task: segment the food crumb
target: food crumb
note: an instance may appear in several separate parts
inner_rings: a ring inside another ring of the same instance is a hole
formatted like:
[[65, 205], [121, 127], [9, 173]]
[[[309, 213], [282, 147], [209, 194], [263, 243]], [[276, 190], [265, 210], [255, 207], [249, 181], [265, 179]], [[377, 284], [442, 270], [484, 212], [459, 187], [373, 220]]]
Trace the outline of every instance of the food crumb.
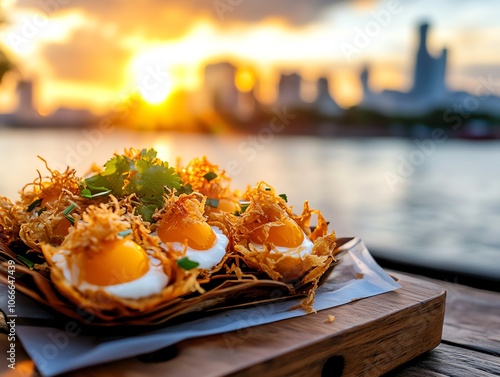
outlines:
[[364, 275], [363, 273], [357, 273], [355, 276], [356, 279], [363, 279]]
[[331, 323], [335, 321], [335, 316], [329, 314], [326, 320], [325, 319], [325, 323]]

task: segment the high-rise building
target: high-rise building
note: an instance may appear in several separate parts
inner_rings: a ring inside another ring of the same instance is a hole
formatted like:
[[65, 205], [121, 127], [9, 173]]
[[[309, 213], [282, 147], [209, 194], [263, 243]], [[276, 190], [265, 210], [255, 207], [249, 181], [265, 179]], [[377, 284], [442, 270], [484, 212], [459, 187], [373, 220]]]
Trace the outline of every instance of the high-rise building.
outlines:
[[363, 96], [361, 101], [360, 104], [362, 107], [368, 107], [372, 104], [374, 100], [376, 101], [378, 96], [374, 96], [372, 90], [371, 90], [369, 81], [370, 77], [370, 71], [368, 65], [365, 65], [362, 70], [360, 74], [360, 79], [362, 87]]
[[221, 63], [210, 64], [205, 67], [204, 84], [204, 93], [209, 102], [209, 107], [217, 111], [225, 113], [237, 113], [239, 92], [235, 83], [236, 67], [230, 63], [226, 62], [219, 62]]
[[416, 52], [413, 79], [413, 85], [409, 92], [403, 92], [395, 90], [383, 90], [377, 94], [370, 90], [369, 81], [369, 71], [367, 67], [364, 67], [360, 75], [360, 79], [363, 91], [363, 101], [359, 104], [362, 108], [375, 110], [387, 114], [422, 114], [430, 111], [437, 106], [443, 106], [450, 98], [450, 93], [447, 88], [445, 80], [446, 76], [447, 52], [447, 48], [443, 49], [438, 56], [433, 56], [429, 51], [427, 45], [427, 39], [430, 26], [425, 22], [419, 26], [419, 44]]
[[429, 29], [429, 24], [425, 23], [419, 26], [419, 45], [417, 51], [415, 62], [413, 87], [410, 94], [417, 98], [424, 98], [429, 99], [443, 96], [447, 91], [445, 81], [447, 54], [447, 50], [443, 49], [439, 57], [433, 57], [428, 50], [427, 45], [427, 37]]
[[278, 87], [278, 94], [276, 102], [276, 105], [280, 107], [286, 106], [287, 107], [303, 107], [305, 104], [301, 97], [301, 88], [302, 78], [298, 73], [293, 73], [288, 75], [284, 74], [281, 75]]
[[327, 78], [320, 78], [317, 82], [317, 97], [315, 103], [317, 112], [322, 115], [328, 116], [332, 116], [339, 115], [342, 111], [342, 110], [331, 96], [329, 90], [329, 84]]
[[18, 82], [17, 88], [18, 98], [18, 103], [16, 113], [21, 116], [31, 116], [36, 112], [33, 101], [33, 81], [23, 81]]
[[360, 75], [360, 79], [362, 86], [363, 93], [364, 97], [368, 96], [371, 94], [371, 90], [369, 84], [369, 66], [365, 65], [362, 70]]

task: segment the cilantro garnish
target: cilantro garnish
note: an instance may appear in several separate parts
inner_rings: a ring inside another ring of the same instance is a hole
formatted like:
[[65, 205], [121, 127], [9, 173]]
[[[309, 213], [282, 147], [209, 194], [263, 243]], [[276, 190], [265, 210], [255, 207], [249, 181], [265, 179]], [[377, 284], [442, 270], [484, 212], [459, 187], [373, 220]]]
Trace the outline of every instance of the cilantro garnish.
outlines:
[[209, 172], [207, 173], [203, 176], [208, 182], [216, 178], [217, 178], [217, 174], [213, 172]]
[[176, 261], [177, 265], [181, 268], [185, 270], [190, 270], [199, 266], [199, 263], [194, 261], [192, 261], [186, 257], [184, 257]]
[[159, 207], [155, 205], [140, 205], [137, 210], [139, 215], [143, 218], [144, 221], [148, 222], [152, 222], [153, 220], [153, 215], [155, 211]]
[[157, 158], [157, 152], [153, 149], [143, 149], [136, 158], [132, 158], [122, 155], [115, 156], [104, 165], [104, 171], [84, 180], [84, 186], [81, 191], [82, 197], [89, 198], [111, 194], [117, 197], [127, 196], [135, 193], [139, 199], [138, 208], [138, 213], [147, 221], [151, 221], [155, 209], [162, 207], [164, 203], [163, 196], [166, 189], [171, 190], [175, 189], [178, 192], [185, 192], [192, 191], [192, 187], [183, 186], [179, 176], [173, 167], [169, 167], [168, 163]]
[[[162, 161], [156, 157], [157, 153], [154, 149], [147, 150], [143, 149], [138, 157], [134, 159], [121, 155], [115, 156], [105, 164], [103, 172], [86, 179], [85, 182], [86, 187], [90, 192], [93, 195], [108, 191], [115, 196], [124, 196], [136, 193], [139, 198], [148, 197], [158, 197], [164, 194], [164, 186], [177, 190], [181, 188], [181, 182], [179, 177], [174, 168], [168, 166], [168, 163]], [[90, 194], [86, 190], [84, 194]]]

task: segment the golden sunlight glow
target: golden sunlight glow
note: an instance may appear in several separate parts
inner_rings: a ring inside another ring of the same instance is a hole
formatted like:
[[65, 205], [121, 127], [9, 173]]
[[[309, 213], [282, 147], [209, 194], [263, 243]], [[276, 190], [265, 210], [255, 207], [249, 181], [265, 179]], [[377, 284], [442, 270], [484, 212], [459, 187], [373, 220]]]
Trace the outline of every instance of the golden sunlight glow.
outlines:
[[31, 55], [37, 52], [44, 43], [63, 43], [67, 41], [72, 33], [83, 25], [87, 25], [92, 21], [87, 18], [82, 11], [78, 10], [67, 11], [60, 15], [48, 17], [45, 13], [37, 11], [33, 12], [22, 10], [11, 11], [9, 22], [5, 24], [3, 42], [12, 52], [19, 56], [31, 58]]
[[16, 0], [4, 0], [2, 5], [4, 9], [8, 9], [14, 6], [16, 2]]
[[[188, 116], [206, 112], [208, 100], [203, 97], [205, 65], [227, 61], [237, 67], [235, 83], [240, 92], [254, 91], [257, 99], [268, 106], [274, 103], [281, 74], [296, 72], [305, 79], [303, 94], [307, 101], [314, 101], [316, 80], [323, 76], [329, 78], [331, 96], [344, 108], [358, 104], [363, 95], [359, 75], [363, 64], [370, 63], [370, 86], [375, 93], [385, 89], [408, 90], [413, 76], [403, 67], [409, 67], [407, 51], [397, 46], [415, 46], [417, 34], [402, 23], [391, 24], [379, 37], [370, 40], [371, 45], [348, 58], [339, 46], [343, 41], [351, 43], [356, 34], [355, 24], [363, 28], [378, 3], [373, 0], [357, 0], [340, 4], [325, 13], [322, 18], [304, 25], [296, 25], [282, 17], [270, 17], [251, 23], [228, 18], [226, 22], [218, 22], [209, 14], [196, 13], [188, 21], [188, 10], [182, 6], [166, 12], [173, 23], [167, 22], [157, 34], [147, 32], [151, 25], [139, 25], [128, 32], [119, 27], [129, 8], [113, 21], [104, 19], [85, 6], [69, 5], [47, 15], [40, 7], [17, 6], [16, 0], [0, 0], [7, 19], [0, 26], [0, 46], [16, 64], [23, 78], [35, 82], [34, 104], [40, 114], [49, 115], [61, 107], [87, 109], [97, 114], [106, 114], [120, 103], [141, 96], [140, 105], [130, 117], [145, 127], [155, 122], [197, 127]], [[474, 90], [477, 80], [465, 69], [472, 64], [486, 66], [497, 65], [495, 37], [500, 29], [494, 22], [475, 31], [457, 33], [454, 28], [438, 27], [429, 38], [429, 49], [436, 54], [445, 44], [453, 51], [448, 77], [450, 87], [459, 90]], [[68, 46], [76, 46], [81, 52], [97, 53], [116, 67], [117, 79], [105, 81], [109, 71], [105, 68], [103, 76], [96, 76], [100, 66], [94, 59], [77, 59], [82, 63], [67, 71], [53, 62], [60, 62], [73, 55], [63, 49]], [[0, 113], [15, 111], [17, 106], [16, 82], [19, 76], [7, 76], [0, 87]], [[111, 43], [116, 47], [115, 55], [107, 55], [100, 43]], [[221, 119], [206, 118], [203, 122], [224, 129]], [[406, 35], [396, 40], [394, 36], [400, 32]], [[186, 27], [178, 31], [176, 27], [185, 23]], [[164, 11], [153, 7], [150, 12]], [[96, 80], [87, 80], [84, 74]]]
[[239, 69], [236, 73], [235, 82], [237, 89], [242, 92], [249, 92], [254, 88], [255, 82], [255, 76], [253, 72], [249, 69], [242, 68], [244, 69]]
[[[73, 108], [86, 108], [97, 113], [104, 113], [109, 111], [111, 107], [121, 98], [122, 94], [118, 88], [97, 86], [92, 84], [81, 84], [75, 85], [72, 81], [52, 80], [53, 85], [44, 85], [40, 87], [36, 100], [37, 111], [41, 114], [46, 115], [56, 111], [61, 104]], [[44, 101], [45, 97], [50, 100]]]
[[172, 68], [165, 56], [168, 56], [157, 50], [151, 50], [138, 54], [132, 61], [130, 65], [131, 74], [134, 79], [134, 85], [138, 90], [142, 98], [151, 104], [159, 104], [165, 101], [171, 93], [173, 89], [172, 76], [170, 72]]
[[7, 74], [3, 79], [1, 88], [0, 93], [0, 109], [6, 112], [11, 112], [15, 110], [17, 103], [16, 98], [17, 100], [16, 91], [16, 76]]
[[159, 84], [150, 88], [143, 85], [139, 85], [139, 91], [142, 97], [146, 101], [151, 104], [159, 104], [165, 101], [172, 92], [172, 80], [166, 76], [163, 81], [158, 83]]
[[380, 92], [385, 89], [402, 90], [410, 90], [411, 83], [408, 79], [403, 73], [399, 71], [389, 64], [385, 67], [383, 63], [378, 66], [373, 68], [371, 73], [372, 77], [370, 81], [370, 85], [372, 90], [376, 92]]
[[174, 157], [172, 151], [171, 140], [167, 138], [163, 139], [161, 139], [157, 140], [153, 147], [157, 152], [157, 157], [164, 161], [174, 161]]
[[130, 74], [133, 79], [132, 85], [136, 87], [141, 95], [141, 97], [151, 104], [159, 104], [165, 102], [172, 93], [177, 90], [191, 90], [197, 87], [200, 83], [198, 68], [200, 61], [193, 56], [191, 61], [182, 61], [190, 57], [180, 53], [182, 49], [182, 42], [177, 41], [160, 45], [138, 48], [137, 54], [132, 60], [129, 66], [129, 70]]
[[336, 73], [335, 77], [332, 81], [332, 88], [329, 90], [334, 94], [334, 98], [340, 106], [344, 107], [348, 107], [356, 105], [362, 98], [362, 90], [359, 81], [357, 73], [353, 72], [348, 69], [339, 69]]

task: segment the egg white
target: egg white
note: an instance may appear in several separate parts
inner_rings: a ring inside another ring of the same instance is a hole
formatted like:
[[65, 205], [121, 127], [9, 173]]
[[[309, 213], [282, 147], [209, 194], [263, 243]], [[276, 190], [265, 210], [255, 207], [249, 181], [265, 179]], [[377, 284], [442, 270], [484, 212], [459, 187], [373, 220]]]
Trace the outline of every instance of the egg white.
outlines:
[[[185, 256], [190, 260], [199, 263], [198, 268], [206, 269], [210, 269], [214, 267], [222, 260], [226, 253], [226, 248], [229, 242], [229, 241], [225, 234], [217, 226], [210, 226], [215, 233], [216, 239], [211, 248], [204, 250], [199, 250], [187, 247]], [[169, 244], [174, 250], [182, 252], [185, 246], [182, 242], [169, 242]], [[158, 235], [154, 231], [151, 235]]]
[[[309, 255], [312, 254], [314, 244], [303, 231], [304, 238], [301, 245], [292, 248], [274, 245], [275, 249], [270, 249], [270, 253], [278, 253], [288, 255], [292, 257], [301, 258], [303, 259], [305, 255]], [[250, 242], [257, 251], [264, 251], [264, 245], [253, 242]]]
[[142, 276], [132, 281], [113, 285], [103, 286], [94, 285], [84, 281], [79, 282], [79, 267], [74, 263], [68, 266], [67, 256], [71, 252], [67, 250], [63, 251], [53, 256], [52, 260], [63, 272], [65, 279], [74, 287], [83, 292], [89, 290], [94, 291], [103, 290], [114, 296], [126, 299], [138, 299], [160, 293], [167, 284], [169, 280], [163, 269], [161, 261], [149, 255], [149, 270]]

